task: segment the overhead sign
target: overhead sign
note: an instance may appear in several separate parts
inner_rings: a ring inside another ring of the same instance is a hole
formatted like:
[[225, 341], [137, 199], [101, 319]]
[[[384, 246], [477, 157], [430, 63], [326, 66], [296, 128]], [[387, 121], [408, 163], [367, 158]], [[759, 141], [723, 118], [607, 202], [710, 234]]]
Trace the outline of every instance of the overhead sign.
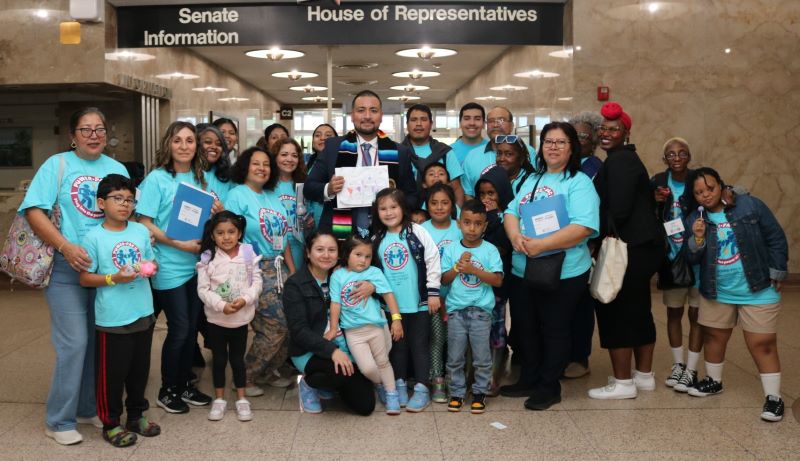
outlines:
[[487, 2], [412, 2], [406, 3], [361, 2], [338, 6], [330, 4], [299, 4], [177, 5], [117, 7], [118, 48], [218, 46], [225, 45], [244, 46], [354, 44], [476, 44], [563, 45], [563, 23], [564, 7], [563, 3]]

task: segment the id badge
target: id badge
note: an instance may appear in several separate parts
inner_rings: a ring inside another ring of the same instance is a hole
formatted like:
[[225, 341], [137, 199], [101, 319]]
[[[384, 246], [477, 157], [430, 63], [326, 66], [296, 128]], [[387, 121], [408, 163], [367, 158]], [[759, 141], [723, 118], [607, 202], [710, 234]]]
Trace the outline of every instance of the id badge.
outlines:
[[664, 227], [668, 236], [671, 236], [676, 234], [683, 233], [685, 230], [682, 220], [678, 218], [664, 223]]
[[282, 251], [284, 248], [283, 240], [284, 242], [284, 236], [279, 234], [280, 235], [273, 235], [272, 238], [272, 249], [276, 251]]

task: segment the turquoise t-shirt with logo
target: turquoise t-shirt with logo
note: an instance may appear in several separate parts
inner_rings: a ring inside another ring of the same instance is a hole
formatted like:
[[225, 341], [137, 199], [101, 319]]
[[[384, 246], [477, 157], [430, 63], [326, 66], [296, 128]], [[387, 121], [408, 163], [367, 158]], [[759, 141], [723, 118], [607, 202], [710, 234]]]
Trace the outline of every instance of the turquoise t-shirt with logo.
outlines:
[[450, 145], [454, 152], [459, 163], [463, 166], [464, 161], [469, 153], [474, 149], [479, 148], [485, 148], [489, 141], [488, 139], [484, 139], [478, 144], [468, 144], [464, 143], [462, 138], [458, 138], [454, 143]]
[[[465, 194], [476, 198], [475, 186], [480, 177], [493, 167], [496, 163], [496, 154], [494, 150], [487, 150], [485, 143], [483, 146], [477, 147], [470, 151], [463, 164], [463, 175], [461, 183]], [[526, 144], [531, 161], [535, 159], [536, 154], [535, 149]]]
[[215, 166], [209, 171], [204, 172], [204, 177], [207, 184], [206, 190], [216, 197], [221, 203], [225, 204], [228, 193], [236, 184], [231, 181], [225, 182], [219, 180], [215, 173]]
[[[81, 245], [84, 237], [89, 231], [103, 221], [104, 214], [97, 206], [96, 193], [99, 182], [108, 174], [119, 174], [129, 178], [127, 170], [121, 163], [105, 155], [100, 155], [96, 160], [84, 160], [72, 151], [53, 155], [46, 160], [36, 173], [18, 209], [19, 214], [30, 207], [50, 211], [57, 200], [61, 211], [61, 233], [71, 243]], [[64, 162], [60, 189], [58, 189], [58, 176], [62, 155]]]
[[297, 200], [296, 195], [297, 193], [294, 181], [279, 181], [275, 190], [287, 213], [287, 217], [290, 227], [289, 240], [291, 247], [295, 267], [299, 270], [304, 264], [304, 244], [302, 238], [298, 239], [296, 228], [297, 212]]
[[[123, 231], [111, 231], [100, 225], [89, 231], [82, 242], [92, 262], [88, 272], [104, 275], [117, 273], [127, 266], [132, 267], [142, 261], [153, 260], [155, 256], [151, 245], [149, 231], [144, 225], [130, 221]], [[128, 325], [143, 317], [154, 314], [153, 301], [149, 280], [138, 277], [129, 283], [98, 287], [95, 302], [95, 324], [102, 327], [118, 327]]]
[[707, 218], [716, 225], [717, 235], [717, 255], [716, 260], [717, 282], [717, 301], [722, 303], [735, 304], [770, 304], [779, 302], [781, 298], [779, 293], [771, 286], [755, 293], [751, 291], [746, 279], [737, 242], [733, 231], [723, 211], [713, 212], [707, 211]]
[[[446, 306], [448, 314], [471, 306], [478, 307], [491, 313], [495, 304], [495, 298], [492, 286], [482, 281], [475, 275], [471, 274], [459, 273], [452, 282], [446, 298]], [[445, 248], [442, 258], [443, 273], [451, 269], [460, 260], [463, 253], [468, 251], [471, 255], [470, 262], [473, 266], [485, 271], [495, 273], [503, 273], [503, 265], [499, 252], [495, 246], [483, 240], [477, 248], [468, 248], [462, 245], [462, 241], [458, 240], [452, 243]]]
[[290, 227], [287, 212], [275, 191], [265, 190], [259, 193], [254, 192], [245, 184], [235, 186], [229, 193], [225, 208], [246, 218], [246, 223], [244, 241], [253, 245], [256, 253], [268, 259], [273, 259], [282, 253], [286, 245]]
[[[162, 231], [167, 232], [168, 225], [175, 195], [178, 186], [182, 181], [202, 190], [202, 185], [195, 180], [192, 172], [178, 173], [174, 177], [163, 168], [158, 168], [147, 175], [140, 186], [140, 195], [136, 212], [152, 219], [154, 224]], [[195, 275], [195, 266], [199, 258], [198, 254], [182, 251], [165, 244], [157, 243], [154, 249], [159, 268], [155, 276], [151, 278], [154, 289], [161, 290], [173, 289], [184, 284]]]
[[[565, 178], [563, 173], [545, 173], [539, 182], [536, 192], [532, 195], [532, 190], [540, 175], [533, 174], [523, 184], [519, 192], [508, 206], [505, 213], [520, 218], [520, 211], [522, 206], [531, 200], [538, 200], [559, 195], [564, 195], [570, 224], [575, 224], [583, 226], [592, 230], [592, 234], [573, 247], [566, 249], [565, 259], [562, 268], [561, 279], [576, 277], [589, 270], [591, 266], [591, 257], [586, 241], [599, 235], [599, 212], [600, 200], [592, 182], [586, 175], [579, 172], [572, 177]], [[512, 255], [512, 274], [519, 277], [523, 277], [527, 260], [524, 254], [514, 251]], [[520, 220], [520, 229], [524, 236], [526, 224]]]
[[392, 290], [386, 278], [380, 269], [372, 266], [361, 272], [355, 272], [345, 268], [338, 269], [331, 275], [330, 288], [331, 301], [341, 305], [339, 327], [345, 330], [368, 325], [374, 325], [381, 326], [386, 324], [387, 320], [378, 300], [373, 297], [369, 297], [364, 301], [357, 303], [351, 300], [351, 295], [357, 284], [362, 281], [367, 281], [375, 285], [375, 292], [379, 294], [390, 293]]
[[[438, 162], [446, 165], [446, 169], [448, 173], [450, 181], [454, 181], [462, 176], [463, 172], [461, 164], [458, 160], [454, 151], [451, 148], [445, 155], [444, 159], [440, 159]], [[429, 143], [422, 146], [412, 145], [417, 156], [421, 158], [427, 158], [431, 155], [432, 151]], [[416, 167], [412, 165], [413, 173], [416, 177], [417, 171]]]
[[[440, 258], [443, 256], [444, 250], [450, 243], [459, 241], [463, 236], [456, 220], [451, 219], [449, 227], [446, 229], [439, 229], [434, 226], [431, 220], [425, 221], [422, 225], [429, 233], [439, 249]], [[445, 300], [449, 289], [449, 285], [442, 285], [440, 288], [440, 297]], [[442, 265], [442, 274], [447, 270], [446, 266]]]
[[401, 313], [415, 313], [421, 311], [427, 311], [427, 305], [420, 306], [420, 297], [418, 283], [418, 270], [406, 241], [400, 238], [400, 233], [387, 232], [379, 247], [378, 255], [372, 256], [382, 258], [383, 272], [393, 289]]

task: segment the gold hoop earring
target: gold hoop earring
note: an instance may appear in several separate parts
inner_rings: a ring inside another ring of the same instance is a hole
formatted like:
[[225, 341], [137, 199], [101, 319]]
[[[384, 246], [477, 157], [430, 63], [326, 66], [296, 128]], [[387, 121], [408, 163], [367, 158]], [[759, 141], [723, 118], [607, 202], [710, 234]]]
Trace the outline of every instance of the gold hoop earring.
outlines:
[[74, 140], [73, 140], [71, 144], [70, 143], [70, 147], [73, 149], [76, 149], [77, 147], [77, 145]]

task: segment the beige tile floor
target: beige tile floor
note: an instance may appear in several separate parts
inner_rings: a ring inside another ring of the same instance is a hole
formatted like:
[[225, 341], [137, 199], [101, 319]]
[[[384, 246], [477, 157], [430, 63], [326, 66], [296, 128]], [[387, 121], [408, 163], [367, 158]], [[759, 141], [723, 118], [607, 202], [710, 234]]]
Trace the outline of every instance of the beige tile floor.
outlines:
[[[348, 415], [334, 401], [320, 416], [298, 412], [297, 391], [268, 388], [265, 396], [251, 399], [256, 413], [252, 422], [240, 424], [230, 410], [223, 422], [208, 422], [206, 409], [193, 409], [188, 415], [169, 415], [154, 407], [149, 415], [163, 427], [163, 434], [126, 449], [114, 449], [102, 440], [98, 430], [81, 426], [85, 442], [68, 448], [57, 445], [43, 435], [44, 406], [54, 354], [50, 343], [47, 307], [40, 292], [19, 290], [0, 294], [0, 460], [132, 460], [211, 459], [374, 460], [500, 459], [504, 460], [611, 459], [800, 459], [800, 424], [788, 412], [784, 421], [773, 425], [758, 419], [763, 398], [756, 370], [737, 331], [730, 345], [725, 373], [726, 392], [718, 396], [700, 399], [678, 394], [660, 384], [656, 390], [627, 401], [594, 401], [587, 398], [586, 389], [604, 384], [610, 368], [606, 353], [597, 348], [591, 359], [592, 372], [588, 377], [564, 382], [564, 402], [543, 413], [523, 410], [522, 399], [492, 398], [484, 415], [450, 414], [443, 405], [435, 405], [423, 413], [388, 417], [379, 411], [367, 418]], [[779, 329], [779, 344], [783, 367], [783, 395], [788, 404], [800, 397], [800, 290], [787, 291]], [[656, 293], [654, 303], [659, 335], [656, 352], [657, 378], [662, 383], [671, 361], [665, 333], [665, 312]], [[153, 402], [158, 391], [160, 346], [166, 332], [161, 324], [155, 334], [149, 396]], [[205, 372], [199, 388], [211, 392], [210, 371]], [[494, 421], [508, 426], [502, 431], [489, 426]]]

